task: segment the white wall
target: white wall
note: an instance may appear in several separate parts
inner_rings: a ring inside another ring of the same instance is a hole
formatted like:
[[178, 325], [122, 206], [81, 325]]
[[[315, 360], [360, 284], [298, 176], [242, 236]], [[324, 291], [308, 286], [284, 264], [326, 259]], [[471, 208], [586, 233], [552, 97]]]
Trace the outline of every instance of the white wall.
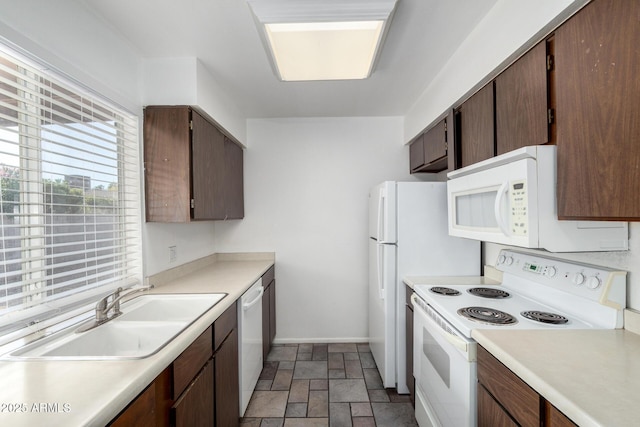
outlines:
[[382, 180], [410, 180], [408, 148], [402, 145], [402, 118], [321, 118], [311, 119], [249, 120], [247, 134], [250, 149], [245, 152], [245, 219], [215, 224], [216, 250], [220, 252], [247, 251], [274, 251], [276, 255], [277, 303], [277, 340], [282, 341], [334, 341], [367, 340], [367, 280], [368, 274], [367, 217], [368, 189]]

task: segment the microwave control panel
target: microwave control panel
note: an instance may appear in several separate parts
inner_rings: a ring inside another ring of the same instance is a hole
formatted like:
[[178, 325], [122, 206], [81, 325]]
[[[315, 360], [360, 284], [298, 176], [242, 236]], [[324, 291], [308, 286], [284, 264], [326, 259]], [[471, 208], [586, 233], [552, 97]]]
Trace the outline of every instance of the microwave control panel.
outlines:
[[509, 225], [512, 234], [518, 236], [527, 236], [529, 226], [527, 200], [526, 194], [527, 190], [526, 180], [510, 181], [509, 202], [509, 219]]

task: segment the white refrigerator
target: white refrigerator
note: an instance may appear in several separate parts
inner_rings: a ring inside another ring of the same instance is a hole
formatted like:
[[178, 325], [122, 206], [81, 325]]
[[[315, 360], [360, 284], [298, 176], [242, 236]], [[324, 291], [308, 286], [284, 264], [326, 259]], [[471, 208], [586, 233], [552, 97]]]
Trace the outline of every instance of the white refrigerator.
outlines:
[[370, 347], [385, 388], [397, 388], [398, 393], [409, 393], [406, 382], [405, 293], [403, 276], [460, 276], [480, 274], [480, 242], [448, 236], [446, 182], [397, 182], [387, 181], [371, 189], [369, 196], [369, 333]]

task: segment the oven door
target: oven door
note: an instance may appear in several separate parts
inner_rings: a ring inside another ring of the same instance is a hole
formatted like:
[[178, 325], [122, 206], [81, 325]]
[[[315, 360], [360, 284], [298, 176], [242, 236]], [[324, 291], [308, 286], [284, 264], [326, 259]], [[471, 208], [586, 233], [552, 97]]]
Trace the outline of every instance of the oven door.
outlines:
[[416, 384], [416, 417], [420, 427], [472, 427], [476, 425], [476, 386], [477, 378], [476, 355], [477, 344], [454, 329], [447, 321], [415, 294], [411, 298], [414, 309], [414, 373]]

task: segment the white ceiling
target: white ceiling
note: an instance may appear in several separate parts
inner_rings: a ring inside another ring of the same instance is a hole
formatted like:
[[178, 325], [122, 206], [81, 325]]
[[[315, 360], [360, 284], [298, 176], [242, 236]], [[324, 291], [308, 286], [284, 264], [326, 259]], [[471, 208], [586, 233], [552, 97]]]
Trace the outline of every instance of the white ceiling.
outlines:
[[242, 113], [248, 118], [301, 117], [404, 116], [443, 65], [474, 27], [498, 0], [398, 0], [397, 8], [376, 68], [370, 79], [354, 81], [298, 82], [281, 82], [275, 76], [270, 66], [247, 3], [243, 0], [83, 0], [86, 4], [126, 38], [142, 57], [198, 57], [218, 83], [227, 88]]

